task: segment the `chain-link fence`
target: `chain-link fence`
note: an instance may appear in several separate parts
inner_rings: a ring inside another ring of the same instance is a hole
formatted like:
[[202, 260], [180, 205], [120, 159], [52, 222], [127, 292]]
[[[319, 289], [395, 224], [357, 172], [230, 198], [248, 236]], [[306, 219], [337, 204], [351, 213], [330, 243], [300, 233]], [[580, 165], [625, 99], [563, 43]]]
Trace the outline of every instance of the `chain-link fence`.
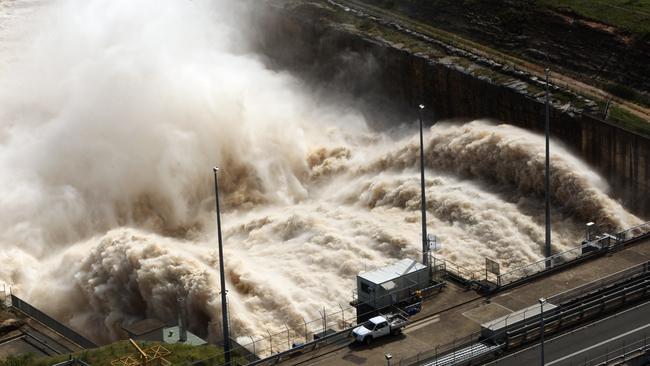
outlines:
[[[270, 365], [284, 359], [308, 352], [326, 345], [342, 342], [348, 342], [348, 338], [351, 331], [357, 324], [357, 319], [362, 319], [377, 314], [377, 310], [373, 309], [363, 313], [357, 310], [368, 304], [356, 302], [356, 306], [346, 305], [341, 305], [337, 308], [323, 309], [319, 310], [319, 318], [311, 320], [303, 320], [301, 326], [285, 324], [285, 330], [278, 332], [272, 332], [268, 331], [266, 336], [253, 335], [237, 337], [237, 342], [232, 342], [232, 351], [235, 365]], [[417, 303], [429, 297], [433, 296], [444, 288], [444, 283], [439, 283], [423, 289], [419, 289], [414, 285], [409, 286], [413, 295], [407, 302]], [[206, 365], [220, 365], [223, 361], [223, 353], [201, 362]], [[384, 314], [391, 313], [405, 313], [400, 307], [393, 306], [382, 310]], [[392, 293], [373, 299], [373, 301], [392, 296]]]

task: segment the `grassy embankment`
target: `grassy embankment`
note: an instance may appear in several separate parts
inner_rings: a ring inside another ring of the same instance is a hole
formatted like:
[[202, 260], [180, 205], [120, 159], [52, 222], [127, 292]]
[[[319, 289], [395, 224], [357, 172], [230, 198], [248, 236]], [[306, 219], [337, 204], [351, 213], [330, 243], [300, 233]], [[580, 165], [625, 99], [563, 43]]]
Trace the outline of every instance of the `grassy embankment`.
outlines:
[[646, 35], [650, 35], [650, 0], [539, 0], [542, 4], [556, 8], [567, 8], [587, 18], [593, 19], [631, 32]]
[[[204, 365], [221, 365], [223, 362], [222, 349], [213, 345], [193, 346], [182, 344], [164, 344], [163, 346], [172, 353], [165, 358], [174, 365], [183, 365], [194, 361], [203, 360], [207, 360]], [[106, 346], [77, 353], [72, 355], [72, 357], [83, 360], [93, 366], [110, 366], [112, 360], [132, 354], [136, 354], [134, 348], [130, 345], [129, 341], [121, 341]], [[69, 359], [70, 355], [38, 358], [31, 354], [17, 356], [11, 356], [4, 360], [0, 360], [0, 366], [48, 366]], [[144, 348], [152, 346], [157, 343], [150, 343], [138, 342], [139, 346]]]
[[[644, 37], [650, 38], [650, 0], [538, 0], [538, 6], [560, 9], [568, 9], [587, 18], [623, 29]], [[462, 39], [454, 35], [411, 18], [400, 10], [399, 3], [407, 0], [381, 0], [373, 4], [367, 0], [347, 0], [353, 2], [358, 1], [378, 12], [392, 17], [423, 33], [431, 35], [453, 45], [463, 48], [468, 47], [496, 56], [499, 60], [518, 64], [519, 60], [506, 53], [466, 39]], [[614, 104], [609, 114], [609, 120], [629, 130], [645, 135], [650, 137], [650, 126], [647, 121]], [[646, 107], [650, 106], [650, 97], [624, 85], [612, 83], [599, 83], [597, 86], [618, 97]], [[516, 18], [518, 22], [524, 16], [519, 16], [515, 7], [495, 8], [495, 14], [500, 18]], [[439, 2], [442, 6], [447, 0], [426, 0], [428, 1]], [[604, 105], [605, 101], [591, 95], [600, 104]], [[463, 0], [470, 4], [481, 0]], [[573, 98], [568, 97], [567, 101], [576, 102]], [[413, 6], [412, 0], [408, 0], [409, 4]], [[554, 95], [562, 100], [563, 96]], [[494, 80], [495, 75], [488, 75]], [[409, 46], [408, 41], [402, 41]]]
[[[650, 0], [538, 0], [543, 4], [552, 8], [561, 9], [568, 9], [586, 18], [595, 20], [635, 34], [643, 40], [650, 41]], [[637, 91], [620, 84], [609, 84], [602, 86], [605, 90], [612, 94], [622, 98], [646, 106], [650, 106], [650, 97], [643, 95]], [[623, 116], [627, 121], [631, 116]], [[613, 115], [616, 116], [620, 115], [620, 113]]]

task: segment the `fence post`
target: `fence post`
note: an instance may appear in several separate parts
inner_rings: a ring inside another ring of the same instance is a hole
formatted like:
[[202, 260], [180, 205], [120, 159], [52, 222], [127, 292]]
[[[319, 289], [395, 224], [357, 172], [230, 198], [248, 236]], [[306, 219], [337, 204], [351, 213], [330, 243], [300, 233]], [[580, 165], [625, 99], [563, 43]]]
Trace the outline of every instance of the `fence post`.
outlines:
[[346, 328], [345, 318], [344, 311], [343, 307], [339, 304], [338, 304], [341, 309], [342, 321], [342, 328]]
[[287, 339], [288, 349], [291, 349], [290, 336], [290, 330], [286, 323], [284, 323], [285, 327], [287, 331]]
[[308, 338], [307, 323], [304, 318], [304, 317], [302, 318], [304, 325], [304, 331], [305, 343], [308, 343]]
[[252, 342], [253, 348], [253, 353], [255, 357], [257, 357], [256, 354], [255, 341], [253, 336], [249, 336], [249, 339], [250, 337]]
[[266, 330], [269, 336], [270, 352], [272, 355], [273, 353], [273, 347], [272, 340], [272, 336], [269, 330], [267, 328]]
[[456, 353], [456, 348], [455, 346], [456, 338], [454, 338], [452, 346], [453, 358], [453, 362], [455, 363], [456, 361], [456, 357], [455, 359]]

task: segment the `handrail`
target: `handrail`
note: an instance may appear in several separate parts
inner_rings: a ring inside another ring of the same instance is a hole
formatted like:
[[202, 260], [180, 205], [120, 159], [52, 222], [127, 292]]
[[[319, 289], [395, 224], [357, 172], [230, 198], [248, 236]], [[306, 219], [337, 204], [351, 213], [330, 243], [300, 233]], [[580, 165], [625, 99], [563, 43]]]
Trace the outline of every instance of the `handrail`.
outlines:
[[11, 294], [11, 306], [19, 310], [29, 316], [33, 318], [62, 335], [82, 348], [86, 349], [91, 348], [96, 348], [97, 345], [80, 334], [39, 310], [20, 298], [13, 294]]

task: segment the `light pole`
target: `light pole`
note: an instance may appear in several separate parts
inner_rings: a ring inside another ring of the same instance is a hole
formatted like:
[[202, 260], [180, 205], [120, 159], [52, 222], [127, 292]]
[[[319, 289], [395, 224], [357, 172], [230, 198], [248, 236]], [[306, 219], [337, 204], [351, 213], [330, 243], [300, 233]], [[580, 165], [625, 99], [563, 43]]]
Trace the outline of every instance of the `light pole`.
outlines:
[[227, 292], [225, 282], [225, 280], [222, 237], [221, 231], [220, 208], [218, 182], [218, 174], [219, 168], [215, 167], [213, 168], [214, 176], [217, 223], [217, 228], [219, 252], [220, 276], [221, 291], [222, 311], [223, 334], [224, 338], [224, 344], [225, 366], [231, 366], [230, 340], [229, 336], [227, 302]]
[[547, 268], [551, 267], [551, 261], [548, 259], [551, 255], [551, 233], [550, 210], [550, 150], [549, 146], [550, 132], [550, 120], [549, 85], [549, 70], [547, 67], [545, 70], [546, 81], [545, 90], [545, 97], [546, 101], [545, 106], [546, 113], [545, 114], [545, 225], [546, 229], [545, 242], [545, 256], [547, 259], [545, 262]]
[[540, 307], [540, 327], [541, 349], [541, 365], [544, 366], [545, 362], [544, 361], [544, 319], [543, 315], [544, 311], [544, 304], [546, 303], [546, 299], [545, 298], [541, 298], [539, 299]]
[[419, 126], [420, 140], [420, 162], [421, 184], [421, 202], [422, 236], [422, 261], [423, 265], [428, 266], [428, 242], [426, 224], [426, 204], [425, 189], [424, 166], [424, 157], [423, 134], [423, 130], [422, 111], [425, 107], [422, 103], [418, 107]]

